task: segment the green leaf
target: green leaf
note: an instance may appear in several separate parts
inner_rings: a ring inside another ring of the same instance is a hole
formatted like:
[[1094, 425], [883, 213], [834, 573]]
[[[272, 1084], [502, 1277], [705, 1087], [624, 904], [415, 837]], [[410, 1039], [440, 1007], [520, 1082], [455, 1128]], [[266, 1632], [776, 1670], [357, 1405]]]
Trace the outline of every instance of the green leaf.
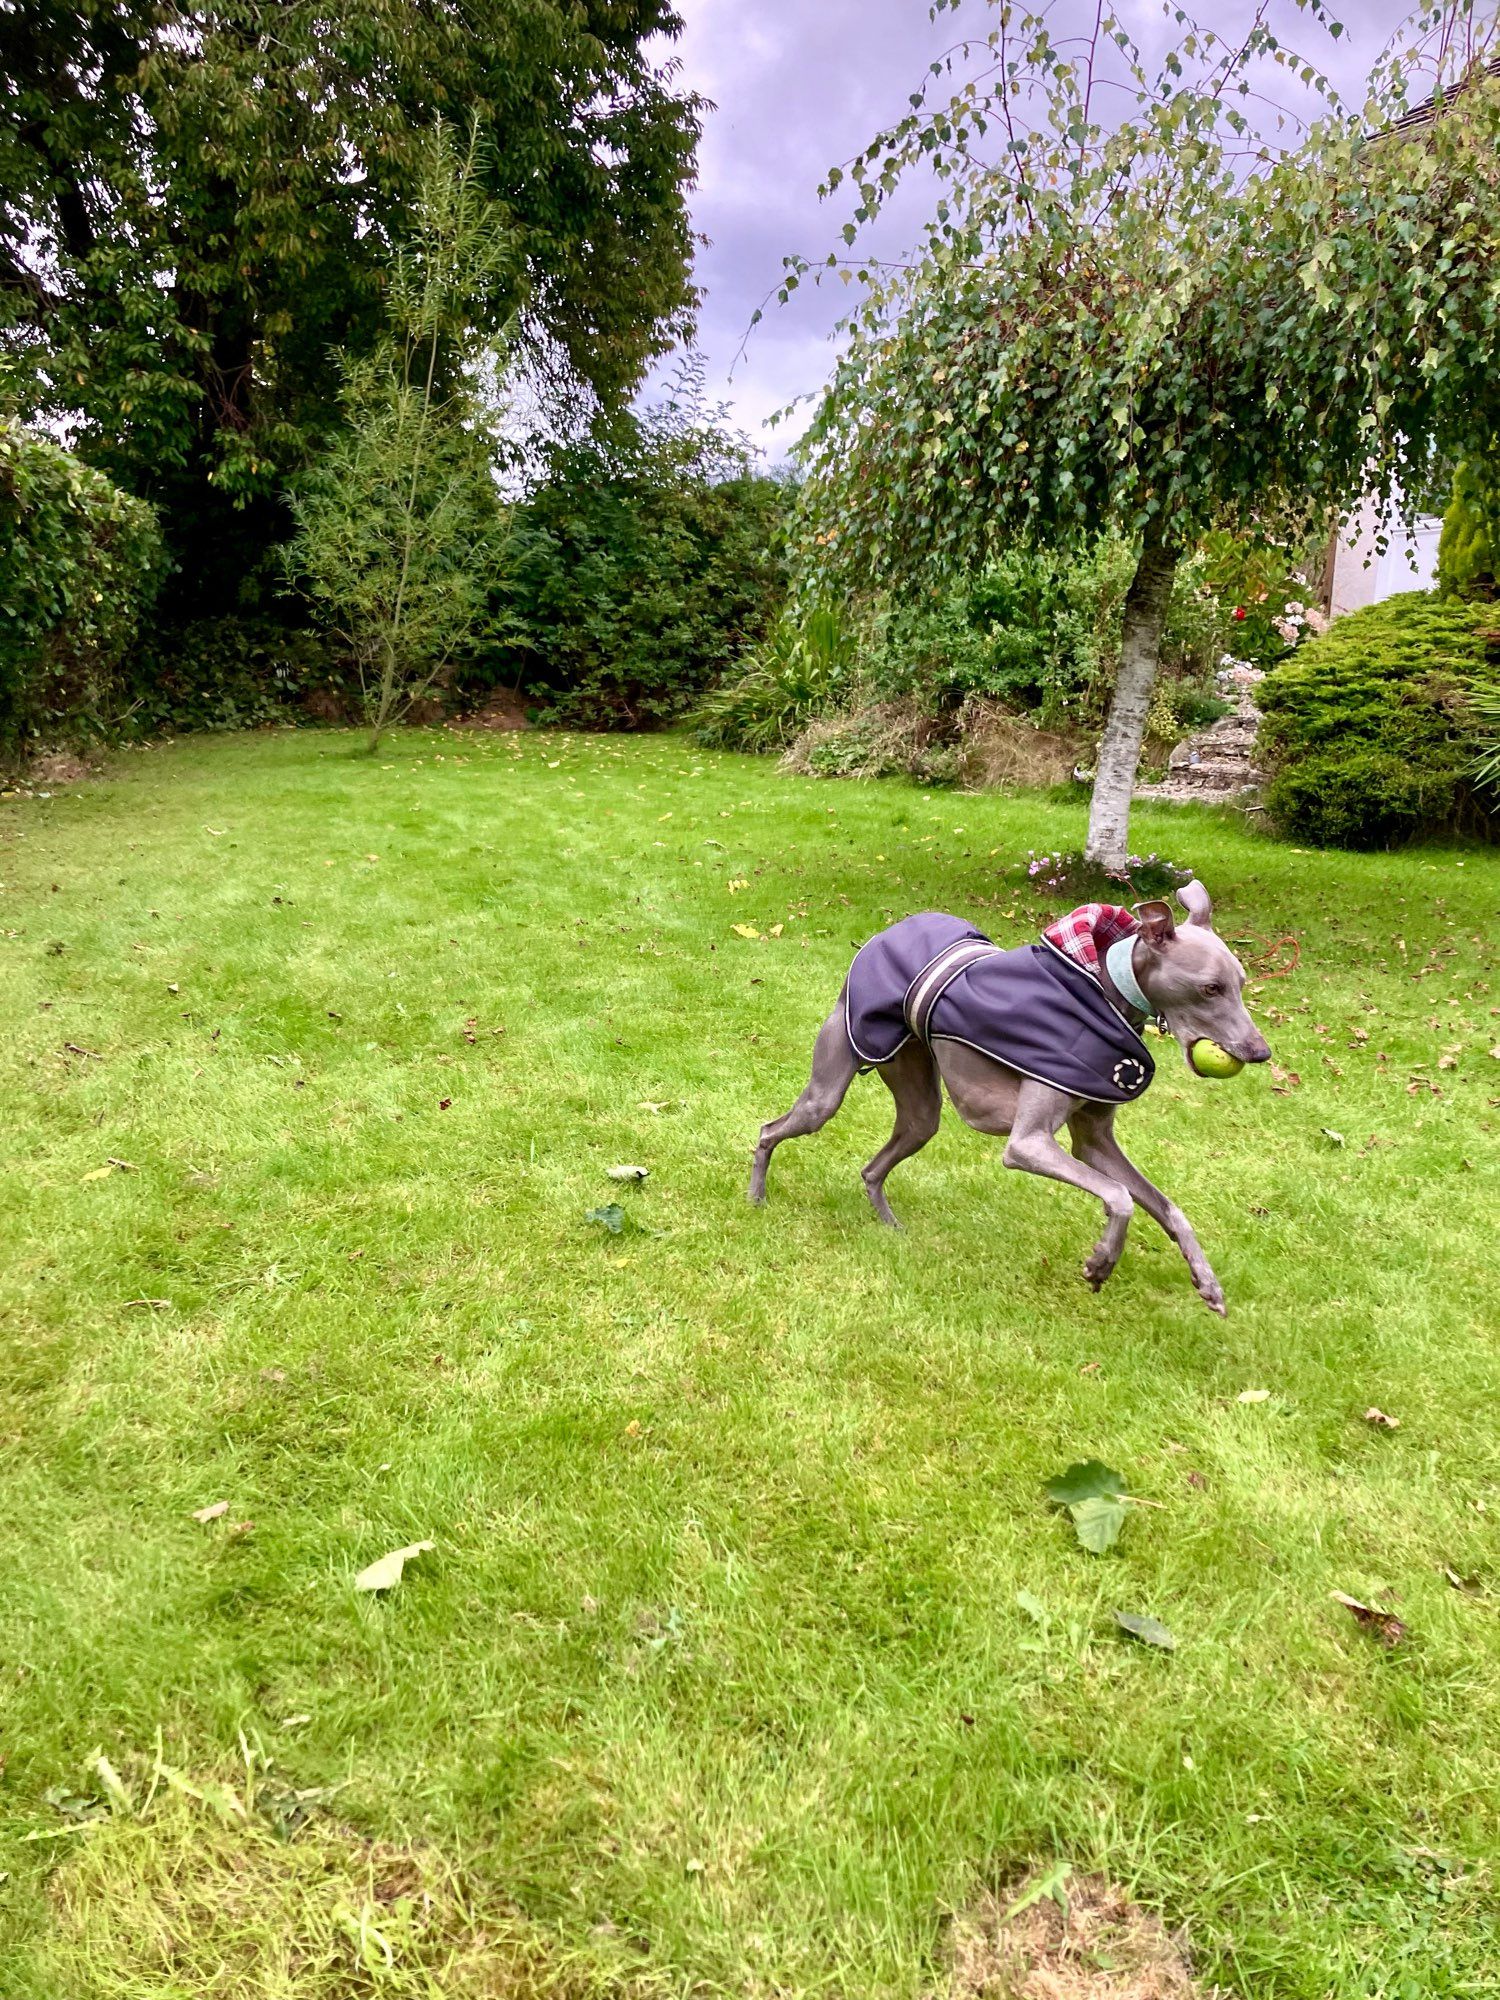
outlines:
[[1016, 1593], [1016, 1603], [1034, 1623], [1045, 1624], [1048, 1620], [1048, 1614], [1042, 1602], [1028, 1591], [1021, 1590]]
[[1148, 1615], [1126, 1613], [1116, 1609], [1112, 1614], [1116, 1623], [1125, 1634], [1141, 1642], [1166, 1651], [1175, 1651], [1177, 1643], [1174, 1635], [1163, 1623]]
[[1076, 1463], [1049, 1482], [1045, 1489], [1047, 1497], [1058, 1505], [1072, 1506], [1081, 1501], [1104, 1496], [1116, 1496], [1125, 1494], [1126, 1485], [1121, 1475], [1096, 1459]]
[[1118, 1540], [1126, 1515], [1126, 1508], [1118, 1497], [1097, 1496], [1080, 1501], [1069, 1508], [1079, 1542], [1089, 1552], [1099, 1554], [1107, 1552]]
[[617, 1235], [621, 1234], [626, 1220], [625, 1210], [617, 1203], [612, 1203], [588, 1210], [585, 1218], [587, 1222], [600, 1224], [612, 1234]]

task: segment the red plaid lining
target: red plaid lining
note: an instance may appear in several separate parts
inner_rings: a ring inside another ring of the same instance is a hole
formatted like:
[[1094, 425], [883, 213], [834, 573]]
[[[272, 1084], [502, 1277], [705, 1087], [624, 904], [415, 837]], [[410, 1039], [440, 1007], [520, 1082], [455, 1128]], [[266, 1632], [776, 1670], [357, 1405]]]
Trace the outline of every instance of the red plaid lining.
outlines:
[[1096, 977], [1100, 977], [1100, 961], [1107, 949], [1119, 940], [1135, 934], [1139, 929], [1138, 921], [1128, 909], [1100, 903], [1090, 903], [1076, 908], [1045, 929], [1042, 935], [1045, 940]]

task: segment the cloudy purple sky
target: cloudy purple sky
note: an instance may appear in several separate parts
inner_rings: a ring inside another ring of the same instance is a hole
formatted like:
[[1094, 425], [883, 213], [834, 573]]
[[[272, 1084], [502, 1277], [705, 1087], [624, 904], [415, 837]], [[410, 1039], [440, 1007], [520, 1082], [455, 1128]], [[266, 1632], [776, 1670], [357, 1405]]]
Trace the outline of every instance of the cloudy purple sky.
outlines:
[[[822, 256], [837, 243], [845, 208], [820, 205], [815, 192], [828, 167], [851, 156], [879, 127], [900, 116], [931, 59], [957, 38], [954, 15], [932, 24], [925, 0], [677, 0], [686, 26], [677, 48], [688, 84], [717, 105], [706, 121], [693, 209], [696, 226], [710, 241], [699, 257], [698, 274], [706, 295], [699, 327], [710, 396], [728, 401], [734, 420], [773, 458], [780, 456], [801, 423], [763, 431], [763, 420], [774, 410], [820, 385], [829, 370], [831, 328], [848, 299], [841, 287], [798, 293], [786, 308], [772, 304], [736, 362], [752, 313], [778, 282], [784, 253]], [[1409, 11], [1408, 0], [1331, 0], [1347, 27], [1343, 39], [1331, 42], [1291, 0], [1269, 0], [1278, 33], [1321, 63], [1342, 93], [1360, 103], [1367, 69]], [[916, 189], [883, 226], [882, 248], [894, 255], [911, 246], [926, 209]], [[1146, 48], [1165, 39], [1161, 0], [1116, 0]], [[1226, 37], [1243, 30], [1253, 16], [1255, 0], [1218, 0], [1200, 11]], [[1092, 26], [1096, 0], [1056, 0], [1058, 30]], [[992, 15], [984, 0], [967, 0], [958, 22], [981, 31]]]

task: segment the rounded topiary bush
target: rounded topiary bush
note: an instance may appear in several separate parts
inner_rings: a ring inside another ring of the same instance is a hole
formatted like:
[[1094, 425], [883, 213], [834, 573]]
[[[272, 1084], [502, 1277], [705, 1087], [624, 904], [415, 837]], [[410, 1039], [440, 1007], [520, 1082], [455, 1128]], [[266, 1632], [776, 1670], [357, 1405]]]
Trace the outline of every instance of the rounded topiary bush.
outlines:
[[1426, 593], [1407, 593], [1347, 615], [1272, 670], [1256, 693], [1264, 714], [1258, 746], [1272, 775], [1266, 803], [1284, 830], [1320, 845], [1386, 847], [1425, 832], [1448, 830], [1486, 818], [1470, 780], [1475, 754], [1469, 705], [1474, 693], [1500, 689], [1500, 616], [1492, 606], [1460, 604]]

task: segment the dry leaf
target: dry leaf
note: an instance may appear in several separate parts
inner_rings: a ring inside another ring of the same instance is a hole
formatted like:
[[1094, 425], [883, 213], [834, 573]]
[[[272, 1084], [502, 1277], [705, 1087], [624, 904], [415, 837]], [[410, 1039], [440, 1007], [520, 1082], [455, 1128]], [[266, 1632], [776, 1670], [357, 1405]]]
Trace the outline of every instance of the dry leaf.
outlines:
[[617, 1164], [606, 1169], [607, 1177], [618, 1182], [643, 1182], [649, 1175], [649, 1170], [641, 1166], [633, 1164]]
[[227, 1513], [229, 1505], [228, 1500], [220, 1500], [193, 1512], [192, 1518], [199, 1523], [206, 1524], [218, 1519]]
[[399, 1583], [407, 1561], [435, 1548], [431, 1540], [423, 1540], [390, 1552], [358, 1573], [354, 1581], [354, 1588], [359, 1591], [374, 1592], [389, 1590]]
[[1372, 1406], [1364, 1412], [1364, 1421], [1374, 1426], [1393, 1430], [1400, 1427], [1400, 1420], [1385, 1413], [1376, 1407]]
[[93, 1170], [81, 1177], [83, 1183], [93, 1182], [108, 1177], [114, 1169], [107, 1165]]
[[755, 926], [747, 924], [736, 924], [730, 927], [734, 933], [742, 938], [750, 940], [756, 940], [760, 938], [761, 934]]
[[1403, 1621], [1393, 1614], [1368, 1605], [1342, 1592], [1333, 1591], [1331, 1597], [1348, 1609], [1362, 1627], [1371, 1632], [1386, 1648], [1393, 1648], [1405, 1635], [1407, 1629]]
[[1240, 1392], [1236, 1398], [1237, 1402], [1241, 1404], [1256, 1404], [1268, 1400], [1271, 1392], [1266, 1389], [1251, 1388]]

